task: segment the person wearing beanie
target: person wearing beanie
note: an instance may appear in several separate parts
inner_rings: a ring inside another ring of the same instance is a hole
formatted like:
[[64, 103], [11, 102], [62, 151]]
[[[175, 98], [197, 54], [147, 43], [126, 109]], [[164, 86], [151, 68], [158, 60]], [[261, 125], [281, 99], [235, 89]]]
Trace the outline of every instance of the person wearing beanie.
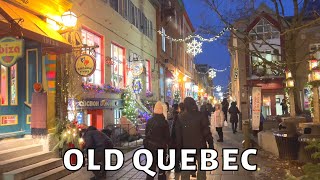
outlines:
[[[170, 141], [170, 134], [168, 122], [166, 120], [164, 114], [164, 108], [163, 104], [159, 101], [155, 104], [153, 117], [149, 119], [146, 126], [146, 131], [145, 129], [146, 136], [143, 143], [145, 148], [152, 152], [153, 156], [153, 162], [151, 168], [150, 166], [150, 170], [155, 171], [156, 171], [157, 162], [158, 158], [157, 150], [160, 149], [167, 149]], [[160, 180], [166, 180], [166, 175], [164, 171], [160, 170], [159, 169], [158, 178]], [[147, 180], [149, 180], [153, 179], [153, 177], [147, 175]], [[166, 156], [163, 156], [163, 162], [166, 162]]]

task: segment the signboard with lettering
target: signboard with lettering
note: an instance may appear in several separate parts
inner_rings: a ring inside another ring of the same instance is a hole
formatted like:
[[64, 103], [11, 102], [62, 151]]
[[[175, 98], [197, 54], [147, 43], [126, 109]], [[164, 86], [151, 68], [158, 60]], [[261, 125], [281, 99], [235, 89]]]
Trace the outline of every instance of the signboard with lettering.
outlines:
[[23, 46], [24, 42], [22, 39], [18, 39], [11, 37], [5, 37], [1, 39], [0, 40], [0, 64], [6, 67], [10, 67], [16, 63], [17, 59], [22, 57], [23, 55]]
[[3, 126], [14, 125], [18, 124], [18, 115], [3, 115], [1, 116], [0, 117], [0, 126]]
[[90, 55], [86, 54], [83, 54], [76, 59], [75, 64], [75, 69], [78, 74], [83, 77], [87, 77], [92, 75], [94, 72], [96, 68], [96, 63], [95, 58]]
[[259, 130], [260, 123], [261, 105], [261, 87], [253, 87], [252, 92], [252, 129], [255, 130]]
[[123, 106], [122, 100], [107, 99], [99, 98], [93, 98], [91, 99], [85, 99], [81, 101], [76, 102], [76, 109], [109, 109], [122, 108]]

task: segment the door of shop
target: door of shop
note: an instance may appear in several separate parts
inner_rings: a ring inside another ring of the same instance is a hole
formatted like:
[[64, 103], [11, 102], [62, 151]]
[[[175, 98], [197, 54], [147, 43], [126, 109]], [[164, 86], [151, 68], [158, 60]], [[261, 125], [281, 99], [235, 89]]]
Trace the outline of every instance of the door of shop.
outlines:
[[22, 131], [27, 134], [30, 133], [31, 113], [31, 99], [33, 91], [33, 84], [41, 80], [41, 61], [39, 61], [41, 53], [39, 53], [39, 49], [34, 46], [32, 47], [26, 45], [26, 49], [24, 58], [19, 59], [16, 64], [8, 68], [1, 66], [1, 88], [0, 92], [1, 96], [0, 115], [0, 133], [8, 133]]
[[95, 127], [100, 130], [103, 129], [103, 110], [87, 110], [88, 118], [88, 124]]

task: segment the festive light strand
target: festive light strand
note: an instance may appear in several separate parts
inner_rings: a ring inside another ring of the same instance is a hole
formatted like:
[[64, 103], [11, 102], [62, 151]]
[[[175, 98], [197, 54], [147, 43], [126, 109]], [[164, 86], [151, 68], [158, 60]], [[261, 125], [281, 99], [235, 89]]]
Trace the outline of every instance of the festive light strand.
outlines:
[[197, 34], [187, 36], [186, 38], [181, 38], [177, 39], [173, 38], [168, 35], [167, 35], [160, 30], [156, 31], [162, 36], [165, 36], [166, 39], [169, 39], [173, 41], [174, 42], [185, 42], [190, 40], [196, 38], [203, 42], [212, 42], [217, 40], [222, 36], [226, 33], [225, 32], [232, 30], [236, 30], [235, 28], [227, 27], [226, 27], [215, 36], [210, 38], [205, 38]]

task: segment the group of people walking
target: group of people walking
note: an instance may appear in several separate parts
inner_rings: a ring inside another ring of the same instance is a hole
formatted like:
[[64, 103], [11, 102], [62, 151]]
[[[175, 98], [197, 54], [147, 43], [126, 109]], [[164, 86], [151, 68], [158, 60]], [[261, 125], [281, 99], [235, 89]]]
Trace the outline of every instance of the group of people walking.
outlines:
[[[207, 148], [214, 149], [213, 134], [215, 130], [219, 136], [218, 142], [223, 142], [223, 127], [227, 122], [227, 114], [230, 113], [230, 121], [232, 124], [233, 133], [237, 132], [238, 115], [240, 112], [235, 102], [231, 103], [230, 109], [227, 99], [223, 100], [222, 104], [215, 104], [213, 108], [210, 103], [204, 103], [199, 109], [196, 102], [192, 97], [185, 98], [183, 103], [173, 105], [171, 111], [168, 106], [161, 102], [157, 102], [154, 107], [154, 114], [152, 118], [148, 120], [146, 127], [146, 137], [144, 141], [144, 146], [152, 152], [154, 159], [151, 169], [155, 172], [158, 158], [157, 149], [176, 149], [176, 163], [175, 172], [180, 172], [180, 149], [196, 148], [200, 153], [200, 149]], [[199, 179], [206, 179], [206, 172], [198, 170], [190, 172], [182, 171], [181, 175], [181, 179], [186, 180], [190, 179], [190, 175]], [[160, 180], [165, 180], [166, 176], [165, 172], [159, 169], [158, 178]], [[200, 162], [200, 155], [195, 156], [196, 161]], [[147, 180], [154, 178], [150, 176], [147, 176]]]

